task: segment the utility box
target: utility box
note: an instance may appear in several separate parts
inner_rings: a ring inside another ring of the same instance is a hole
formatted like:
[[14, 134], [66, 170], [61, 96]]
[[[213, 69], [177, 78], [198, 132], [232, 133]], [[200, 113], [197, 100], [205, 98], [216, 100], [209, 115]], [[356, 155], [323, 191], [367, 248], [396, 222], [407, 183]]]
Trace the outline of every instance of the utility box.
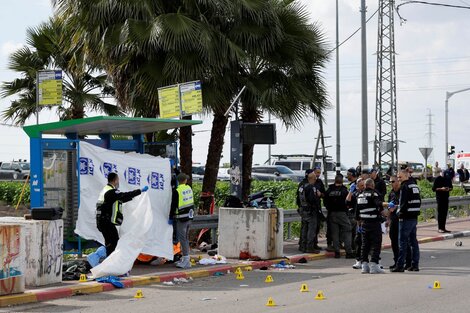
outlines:
[[21, 225], [12, 223], [6, 223], [4, 224], [0, 224], [0, 277], [0, 296], [18, 293], [23, 293], [25, 290], [25, 278], [24, 274], [25, 266], [24, 237], [22, 232], [23, 230]]
[[228, 258], [257, 259], [271, 259], [283, 256], [283, 209], [229, 208], [219, 208], [219, 233], [218, 248], [219, 254]]
[[62, 282], [63, 244], [63, 219], [53, 220], [27, 220], [21, 217], [2, 217], [0, 220], [0, 228], [5, 224], [16, 224], [22, 226], [21, 238], [23, 243], [21, 250], [23, 252], [21, 261], [24, 266], [22, 272], [24, 276], [24, 283], [26, 286], [33, 287], [43, 286]]

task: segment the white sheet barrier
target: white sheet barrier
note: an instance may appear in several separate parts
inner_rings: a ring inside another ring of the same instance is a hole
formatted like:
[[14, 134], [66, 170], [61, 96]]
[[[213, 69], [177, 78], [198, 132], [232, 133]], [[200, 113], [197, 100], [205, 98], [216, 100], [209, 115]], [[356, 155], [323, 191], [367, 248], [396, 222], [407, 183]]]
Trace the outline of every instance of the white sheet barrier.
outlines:
[[110, 275], [122, 275], [131, 269], [132, 265], [139, 253], [144, 253], [167, 258], [171, 260], [173, 256], [172, 239], [172, 226], [167, 224], [171, 201], [171, 173], [169, 160], [144, 154], [119, 152], [104, 149], [85, 142], [80, 142], [80, 204], [75, 233], [86, 239], [95, 240], [104, 244], [104, 238], [97, 228], [95, 215], [96, 209], [96, 202], [100, 192], [107, 182], [107, 173], [112, 172], [117, 172], [120, 179], [120, 190], [124, 192], [149, 186], [148, 192], [123, 205], [124, 220], [120, 230], [120, 238], [116, 250], [100, 265], [91, 270], [95, 277]]

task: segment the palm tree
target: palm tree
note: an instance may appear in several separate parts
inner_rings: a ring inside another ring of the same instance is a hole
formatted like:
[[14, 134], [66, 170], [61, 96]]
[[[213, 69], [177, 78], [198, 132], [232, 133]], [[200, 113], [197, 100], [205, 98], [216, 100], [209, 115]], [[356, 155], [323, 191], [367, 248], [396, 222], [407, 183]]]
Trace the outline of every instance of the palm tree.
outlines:
[[[223, 138], [228, 119], [223, 115], [232, 99], [245, 84], [249, 87], [243, 99], [243, 118], [247, 121], [259, 119], [259, 110], [268, 108], [288, 125], [298, 125], [307, 112], [314, 112], [321, 116], [322, 109], [326, 106], [325, 93], [319, 72], [324, 61], [323, 48], [319, 32], [308, 25], [306, 13], [290, 0], [145, 0], [139, 1], [75, 0], [54, 0], [58, 15], [66, 20], [76, 31], [72, 41], [78, 46], [85, 45], [88, 60], [98, 67], [102, 67], [111, 78], [116, 90], [116, 96], [121, 107], [130, 110], [137, 116], [158, 116], [157, 88], [190, 80], [200, 79], [203, 84], [203, 97], [206, 113], [212, 113], [214, 117], [203, 185], [203, 192], [214, 192], [223, 143]], [[181, 169], [189, 174], [191, 170], [191, 133], [182, 129], [180, 134], [181, 160]]]
[[[220, 101], [228, 102], [234, 92], [228, 82], [221, 88], [211, 89], [211, 80], [216, 76], [221, 77], [235, 62], [238, 55], [244, 52], [228, 40], [222, 31], [234, 18], [236, 1], [229, 0], [207, 1], [196, 0], [154, 1], [127, 1], [87, 0], [78, 2], [70, 0], [56, 0], [54, 4], [58, 14], [74, 27], [76, 34], [72, 39], [77, 46], [85, 44], [89, 61], [105, 70], [111, 78], [116, 89], [116, 95], [119, 105], [124, 109], [131, 110], [135, 116], [157, 117], [158, 113], [158, 88], [176, 83], [200, 79], [203, 83], [203, 97], [207, 109], [217, 106]], [[180, 129], [180, 158], [182, 171], [191, 174], [192, 160], [191, 137], [192, 133], [189, 127]], [[255, 3], [259, 1], [239, 1]]]
[[[244, 122], [256, 123], [262, 119], [262, 112], [270, 112], [273, 116], [277, 117], [288, 127], [299, 127], [305, 118], [312, 115], [321, 120], [324, 111], [328, 106], [325, 88], [321, 73], [327, 59], [324, 41], [318, 26], [309, 24], [305, 8], [292, 1], [272, 1], [268, 11], [264, 15], [263, 23], [257, 23], [246, 16], [240, 23], [251, 25], [250, 29], [235, 27], [229, 34], [230, 38], [236, 43], [247, 51], [244, 58], [240, 58], [238, 63], [231, 72], [225, 73], [225, 77], [229, 76], [236, 82], [237, 90], [247, 86], [241, 98], [242, 107], [241, 118]], [[215, 111], [205, 175], [203, 185], [203, 192], [210, 192], [214, 190], [216, 182], [212, 175], [206, 175], [213, 165], [217, 164], [217, 169], [211, 168], [217, 172], [226, 125], [228, 121], [223, 115]], [[251, 185], [250, 177], [251, 173], [253, 152], [253, 145], [244, 145], [243, 162], [243, 196], [244, 200], [249, 193]]]
[[[57, 111], [61, 120], [85, 117], [85, 108], [96, 111], [100, 111], [110, 115], [121, 114], [116, 106], [104, 101], [103, 96], [113, 94], [113, 88], [108, 84], [106, 75], [102, 74], [96, 75], [95, 69], [86, 65], [83, 58], [83, 50], [79, 49], [67, 51], [67, 44], [69, 37], [72, 32], [60, 19], [53, 18], [36, 28], [27, 29], [27, 45], [19, 49], [10, 56], [9, 69], [21, 73], [21, 77], [9, 82], [2, 83], [1, 97], [16, 96], [9, 107], [3, 113], [3, 118], [12, 120], [17, 125], [23, 125], [28, 118], [36, 112], [36, 75], [37, 71], [54, 68], [61, 68], [65, 76], [63, 84], [63, 104], [57, 107]], [[42, 110], [46, 107], [40, 106], [38, 110]]]

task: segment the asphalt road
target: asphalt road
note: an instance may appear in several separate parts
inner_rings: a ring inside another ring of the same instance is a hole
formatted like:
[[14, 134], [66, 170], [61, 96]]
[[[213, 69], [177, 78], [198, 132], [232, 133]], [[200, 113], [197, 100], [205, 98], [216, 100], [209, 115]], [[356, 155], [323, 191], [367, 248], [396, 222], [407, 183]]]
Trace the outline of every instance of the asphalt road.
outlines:
[[[470, 312], [468, 301], [470, 286], [470, 239], [462, 238], [463, 245], [459, 247], [455, 246], [456, 239], [425, 244], [421, 245], [421, 271], [410, 273], [388, 273], [379, 275], [363, 274], [351, 268], [352, 260], [340, 259], [329, 259], [310, 262], [306, 264], [297, 264], [295, 269], [281, 271], [277, 270], [245, 272], [245, 280], [236, 280], [234, 274], [200, 279], [191, 282], [173, 286], [158, 284], [141, 288], [144, 298], [134, 299], [137, 288], [124, 289], [98, 294], [79, 296], [42, 303], [21, 306], [0, 310], [0, 312], [173, 312], [211, 312], [215, 313], [248, 312], [351, 312]], [[391, 251], [387, 250], [382, 253], [383, 264], [388, 267], [391, 261]], [[323, 290], [326, 299], [322, 301], [313, 299], [318, 290]], [[277, 306], [268, 308], [266, 304], [268, 297], [272, 297]], [[302, 283], [307, 283], [310, 292], [304, 293], [299, 292]], [[434, 289], [430, 288], [437, 279], [443, 289]], [[274, 282], [269, 284], [264, 282], [266, 275], [272, 275]]]

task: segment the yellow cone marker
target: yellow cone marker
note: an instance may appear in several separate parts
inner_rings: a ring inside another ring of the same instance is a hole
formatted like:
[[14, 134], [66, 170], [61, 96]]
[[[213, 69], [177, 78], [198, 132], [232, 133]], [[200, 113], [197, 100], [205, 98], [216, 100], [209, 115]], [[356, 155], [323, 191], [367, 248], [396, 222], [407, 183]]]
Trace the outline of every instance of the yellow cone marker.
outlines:
[[245, 267], [245, 271], [251, 271], [254, 269], [250, 266], [246, 266], [248, 267]]
[[200, 255], [198, 255], [198, 260], [201, 260], [202, 258], [202, 256]]
[[274, 281], [271, 275], [268, 275], [265, 280], [265, 283], [272, 283]]
[[238, 267], [235, 271], [235, 272], [233, 273], [238, 274], [242, 273], [242, 271], [240, 267]]
[[273, 299], [271, 298], [273, 297], [269, 297], [267, 302], [266, 305], [267, 306], [272, 306], [270, 307], [275, 306], [276, 306], [276, 305]]
[[326, 299], [323, 293], [323, 291], [319, 290], [317, 293], [316, 297], [315, 295], [315, 300], [324, 300]]
[[440, 282], [436, 280], [435, 282], [434, 280], [433, 289], [441, 289]]
[[192, 259], [190, 260], [191, 266], [196, 266], [196, 262], [195, 259]]
[[309, 292], [307, 284], [302, 284], [300, 290], [300, 292]]
[[81, 274], [79, 280], [79, 282], [87, 282], [87, 278], [85, 274]]
[[237, 274], [236, 279], [239, 280], [243, 280], [244, 278], [244, 276], [242, 272], [241, 272]]
[[142, 291], [143, 290], [138, 289], [140, 290], [137, 290], [136, 295], [135, 294], [134, 298], [144, 298]]

